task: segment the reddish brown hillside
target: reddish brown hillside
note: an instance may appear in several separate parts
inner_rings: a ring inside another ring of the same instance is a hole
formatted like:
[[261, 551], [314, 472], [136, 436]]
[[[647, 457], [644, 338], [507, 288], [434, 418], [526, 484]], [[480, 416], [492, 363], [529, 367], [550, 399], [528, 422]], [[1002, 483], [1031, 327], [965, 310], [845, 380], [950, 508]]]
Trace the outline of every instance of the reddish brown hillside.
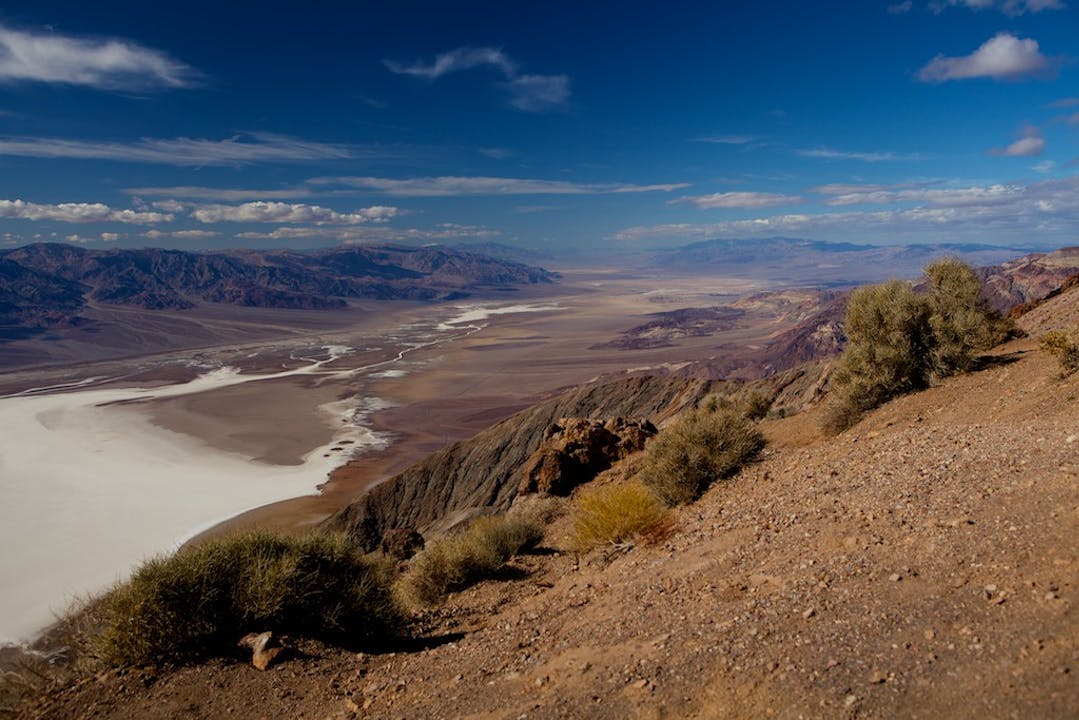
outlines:
[[[595, 551], [582, 557], [560, 553], [522, 557], [512, 575], [453, 596], [444, 608], [421, 619], [428, 646], [365, 656], [309, 644], [309, 655], [261, 673], [241, 662], [216, 662], [160, 676], [109, 673], [53, 693], [25, 716], [47, 717], [580, 718], [1054, 718], [1079, 717], [1079, 374], [1060, 380], [1055, 362], [1037, 349], [1036, 334], [1079, 318], [1079, 289], [1072, 289], [1022, 319], [1034, 336], [998, 349], [998, 361], [981, 372], [951, 379], [938, 388], [891, 402], [836, 439], [818, 437], [813, 412], [765, 424], [772, 443], [764, 460], [677, 513], [679, 531], [661, 545]], [[550, 528], [546, 545], [564, 546], [565, 521]]]

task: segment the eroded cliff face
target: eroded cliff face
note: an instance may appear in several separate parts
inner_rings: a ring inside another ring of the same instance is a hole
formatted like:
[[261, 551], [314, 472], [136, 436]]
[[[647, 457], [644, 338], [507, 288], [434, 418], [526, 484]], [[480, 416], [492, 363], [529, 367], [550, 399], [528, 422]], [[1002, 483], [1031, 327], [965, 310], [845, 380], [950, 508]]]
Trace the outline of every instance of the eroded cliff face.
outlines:
[[639, 376], [575, 389], [521, 411], [467, 440], [451, 444], [372, 489], [329, 520], [330, 527], [345, 531], [359, 544], [370, 551], [378, 547], [386, 531], [407, 527], [428, 536], [437, 535], [477, 515], [507, 511], [518, 496], [537, 491], [568, 492], [590, 468], [599, 473], [605, 463], [599, 456], [617, 458], [621, 453], [644, 446], [652, 425], [659, 426], [712, 393], [730, 395], [745, 392], [762, 392], [773, 399], [773, 409], [781, 413], [794, 412], [818, 401], [826, 365], [817, 362], [749, 384], [702, 378]]
[[729, 386], [721, 381], [676, 378], [636, 377], [600, 385], [576, 389], [517, 413], [468, 440], [451, 444], [378, 486], [329, 520], [333, 527], [346, 530], [353, 539], [367, 549], [377, 548], [385, 531], [403, 527], [415, 528], [426, 536], [480, 513], [506, 511], [527, 483], [528, 461], [549, 437], [549, 429], [565, 418], [593, 418], [604, 422], [611, 418], [640, 418], [658, 424], [713, 392], [722, 392]]

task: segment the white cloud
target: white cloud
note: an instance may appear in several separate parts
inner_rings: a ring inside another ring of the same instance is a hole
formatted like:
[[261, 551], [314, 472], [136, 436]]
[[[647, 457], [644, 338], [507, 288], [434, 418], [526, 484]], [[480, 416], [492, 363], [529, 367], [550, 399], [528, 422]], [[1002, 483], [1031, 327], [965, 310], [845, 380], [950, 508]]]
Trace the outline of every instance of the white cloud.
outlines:
[[16, 198], [16, 200], [0, 200], [0, 218], [31, 220], [49, 220], [72, 223], [115, 222], [130, 224], [152, 224], [172, 221], [174, 216], [166, 213], [142, 212], [128, 209], [118, 210], [101, 203], [72, 203], [46, 204], [30, 203]]
[[265, 133], [254, 133], [249, 136], [236, 136], [223, 140], [211, 140], [191, 138], [158, 139], [145, 138], [132, 142], [106, 142], [44, 138], [0, 138], [0, 155], [52, 158], [92, 159], [163, 164], [183, 166], [222, 166], [277, 162], [296, 162], [356, 158], [355, 150], [344, 145], [322, 143]]
[[502, 160], [510, 158], [514, 155], [513, 151], [503, 148], [492, 147], [488, 148], [480, 148], [476, 151], [480, 154], [493, 159]]
[[1056, 163], [1051, 160], [1046, 160], [1032, 166], [1031, 169], [1036, 172], [1044, 174], [1052, 171], [1056, 167]]
[[898, 2], [887, 6], [887, 13], [895, 15], [904, 14], [910, 11], [913, 6], [912, 0], [903, 0], [902, 2]]
[[1029, 12], [1033, 14], [1046, 10], [1056, 10], [1063, 9], [1066, 5], [1060, 0], [935, 0], [929, 4], [933, 11], [938, 13], [950, 6], [961, 6], [975, 10], [996, 9], [1010, 17], [1014, 17]]
[[701, 209], [726, 208], [761, 208], [800, 203], [803, 199], [799, 196], [762, 192], [744, 192], [734, 192], [718, 193], [700, 196], [689, 196], [670, 201], [669, 204], [688, 203], [695, 205]]
[[840, 193], [824, 201], [826, 205], [843, 206], [865, 204], [890, 204], [920, 202], [942, 207], [965, 207], [979, 205], [984, 206], [1011, 202], [1025, 192], [1025, 188], [1020, 185], [997, 184], [985, 187], [934, 189], [925, 188], [896, 190], [878, 189], [866, 189], [874, 186], [865, 186], [852, 192]]
[[408, 228], [402, 229], [383, 226], [375, 227], [314, 228], [310, 227], [281, 227], [269, 232], [247, 232], [236, 234], [237, 238], [261, 240], [287, 240], [302, 239], [329, 240], [346, 243], [391, 242], [428, 242], [459, 239], [476, 239], [497, 237], [501, 235], [500, 231], [481, 226], [463, 225], [451, 223], [442, 223], [426, 229]]
[[433, 80], [450, 73], [463, 71], [483, 66], [495, 67], [508, 77], [514, 77], [517, 72], [516, 66], [499, 48], [487, 47], [462, 47], [436, 55], [435, 61], [429, 65], [419, 62], [409, 65], [391, 60], [383, 60], [384, 64], [391, 72], [427, 78]]
[[1044, 151], [1046, 143], [1043, 137], [1036, 131], [1031, 131], [1023, 137], [1004, 148], [995, 148], [990, 150], [990, 154], [1008, 157], [1031, 157], [1039, 155]]
[[314, 205], [259, 201], [236, 205], [211, 204], [195, 206], [191, 216], [202, 223], [229, 222], [307, 223], [318, 225], [335, 224], [343, 225], [385, 222], [402, 213], [399, 208], [387, 206], [374, 206], [347, 213], [340, 213], [329, 208]]
[[1051, 60], [1041, 53], [1037, 41], [1030, 39], [1022, 39], [1006, 32], [1000, 32], [969, 55], [956, 57], [937, 56], [919, 71], [918, 78], [926, 82], [941, 82], [953, 80], [987, 77], [999, 80], [1015, 80], [1047, 72], [1052, 66]]
[[733, 145], [746, 145], [757, 141], [759, 137], [751, 135], [719, 135], [715, 136], [710, 136], [695, 138], [692, 141], [698, 142]]
[[165, 238], [192, 239], [205, 239], [219, 236], [220, 232], [204, 230], [190, 230], [162, 231], [154, 229], [144, 232], [141, 236], [155, 240]]
[[508, 95], [508, 103], [517, 109], [528, 112], [548, 112], [564, 108], [570, 97], [570, 79], [564, 75], [521, 74], [516, 63], [499, 48], [489, 47], [461, 47], [436, 56], [434, 62], [427, 64], [419, 62], [409, 65], [391, 60], [384, 60], [384, 65], [393, 73], [436, 80], [448, 74], [483, 67], [495, 68], [506, 80], [498, 84]]
[[911, 160], [916, 160], [921, 157], [916, 154], [900, 154], [888, 151], [878, 152], [857, 152], [843, 151], [826, 148], [815, 148], [811, 149], [800, 149], [795, 151], [799, 156], [822, 159], [855, 160], [870, 162], [902, 161]]
[[596, 183], [577, 183], [568, 181], [472, 176], [442, 176], [401, 179], [370, 177], [329, 177], [313, 178], [307, 182], [317, 185], [339, 185], [376, 191], [392, 196], [407, 197], [438, 197], [480, 195], [486, 196], [507, 195], [536, 195], [547, 194], [566, 195], [652, 192], [668, 192], [688, 187], [686, 183], [647, 185]]
[[[924, 199], [933, 201], [924, 206], [873, 211], [813, 214], [789, 214], [708, 224], [673, 224], [627, 228], [613, 235], [613, 239], [627, 241], [689, 240], [765, 236], [789, 233], [816, 234], [865, 240], [875, 238], [929, 236], [933, 238], [965, 238], [973, 240], [1008, 237], [1018, 241], [1028, 241], [1033, 236], [1066, 240], [1074, 238], [1079, 229], [1079, 174], [1065, 178], [1046, 180], [1027, 185], [1008, 185], [960, 189], [931, 196], [927, 190]], [[882, 202], [897, 202], [916, 199], [914, 195], [900, 193], [891, 198], [876, 198]]]
[[16, 30], [0, 25], [0, 82], [40, 82], [88, 86], [108, 90], [137, 90], [155, 88], [184, 88], [196, 84], [199, 75], [193, 68], [158, 51], [125, 40], [80, 38], [49, 32], [36, 32]]
[[565, 75], [520, 75], [500, 85], [509, 93], [509, 104], [522, 111], [538, 113], [559, 110], [565, 106], [571, 95], [569, 78]]
[[106, 232], [102, 232], [100, 237], [102, 242], [115, 242], [119, 240], [123, 235], [118, 233]]
[[307, 188], [283, 189], [268, 190], [258, 189], [217, 188], [200, 186], [164, 186], [162, 187], [146, 187], [126, 188], [121, 191], [126, 194], [138, 197], [165, 197], [185, 199], [210, 199], [231, 202], [240, 202], [250, 200], [279, 200], [309, 197], [313, 193]]

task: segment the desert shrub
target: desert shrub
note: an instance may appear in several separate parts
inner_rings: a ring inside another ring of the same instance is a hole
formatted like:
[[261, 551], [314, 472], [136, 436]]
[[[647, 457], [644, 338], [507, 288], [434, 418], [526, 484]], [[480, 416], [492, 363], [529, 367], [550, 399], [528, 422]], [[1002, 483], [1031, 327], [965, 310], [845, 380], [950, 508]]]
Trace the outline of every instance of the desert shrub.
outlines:
[[476, 519], [465, 531], [428, 544], [426, 548], [413, 558], [406, 573], [401, 577], [398, 587], [406, 602], [420, 606], [431, 606], [440, 603], [449, 594], [496, 575], [514, 555], [537, 544], [542, 538], [542, 529], [540, 525], [521, 517], [496, 516]]
[[994, 346], [1005, 339], [1011, 326], [1010, 322], [988, 308], [982, 297], [982, 282], [970, 266], [955, 258], [946, 258], [927, 265], [923, 270], [929, 284], [930, 324], [932, 333], [930, 370], [936, 378], [970, 370], [978, 352]]
[[981, 283], [971, 268], [957, 259], [943, 259], [925, 267], [929, 290], [919, 294], [907, 283], [892, 281], [855, 290], [850, 296], [845, 323], [847, 345], [837, 361], [831, 380], [832, 393], [823, 421], [824, 431], [835, 434], [852, 426], [868, 411], [897, 396], [927, 387], [933, 380], [970, 369], [979, 351], [987, 349], [1005, 338], [1010, 324], [985, 306], [981, 298]]
[[737, 394], [728, 395], [712, 394], [707, 396], [700, 402], [698, 408], [706, 412], [734, 411], [742, 414], [752, 420], [758, 420], [765, 417], [773, 404], [773, 398], [763, 391], [754, 390]]
[[642, 482], [668, 505], [687, 503], [696, 499], [715, 481], [732, 476], [747, 463], [756, 458], [765, 445], [764, 437], [742, 413], [732, 408], [722, 408], [716, 411], [696, 410], [685, 414], [660, 432], [648, 445], [640, 475]]
[[1067, 376], [1079, 370], [1079, 341], [1071, 338], [1079, 335], [1078, 331], [1073, 331], [1072, 336], [1060, 331], [1049, 331], [1040, 340], [1041, 348], [1056, 357], [1060, 364], [1062, 375]]
[[143, 563], [128, 581], [111, 592], [104, 600], [105, 627], [98, 640], [100, 655], [111, 665], [141, 665], [183, 662], [234, 651], [237, 640], [246, 633], [269, 631], [357, 644], [383, 640], [394, 633], [401, 616], [391, 591], [390, 579], [383, 565], [356, 552], [342, 535], [312, 535], [294, 538], [256, 531], [205, 543]]
[[573, 542], [578, 549], [586, 550], [599, 545], [623, 543], [644, 534], [663, 523], [668, 514], [666, 507], [649, 489], [639, 482], [624, 484], [611, 484], [582, 489], [574, 499], [573, 508]]

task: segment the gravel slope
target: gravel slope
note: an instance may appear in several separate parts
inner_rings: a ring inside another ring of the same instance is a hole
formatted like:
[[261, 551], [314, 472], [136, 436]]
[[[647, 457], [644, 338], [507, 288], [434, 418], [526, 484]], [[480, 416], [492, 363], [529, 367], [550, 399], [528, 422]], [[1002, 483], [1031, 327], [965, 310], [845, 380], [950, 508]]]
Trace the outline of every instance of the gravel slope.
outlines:
[[[1053, 362], [1028, 338], [1003, 347], [991, 367], [889, 404], [837, 439], [819, 438], [813, 412], [765, 424], [772, 443], [764, 460], [677, 513], [679, 528], [665, 543], [575, 557], [565, 552], [521, 558], [512, 579], [482, 584], [420, 620], [428, 632], [428, 648], [360, 656], [331, 648], [304, 646], [307, 655], [262, 674], [247, 665], [221, 661], [159, 677], [112, 673], [53, 694], [34, 707], [28, 717], [653, 718], [965, 718], [1079, 718], [1079, 390], [1079, 373], [1062, 381]], [[1025, 320], [1035, 333], [1075, 322], [1079, 292], [1071, 291], [1031, 313]], [[552, 527], [548, 544], [558, 545], [565, 521]]]

